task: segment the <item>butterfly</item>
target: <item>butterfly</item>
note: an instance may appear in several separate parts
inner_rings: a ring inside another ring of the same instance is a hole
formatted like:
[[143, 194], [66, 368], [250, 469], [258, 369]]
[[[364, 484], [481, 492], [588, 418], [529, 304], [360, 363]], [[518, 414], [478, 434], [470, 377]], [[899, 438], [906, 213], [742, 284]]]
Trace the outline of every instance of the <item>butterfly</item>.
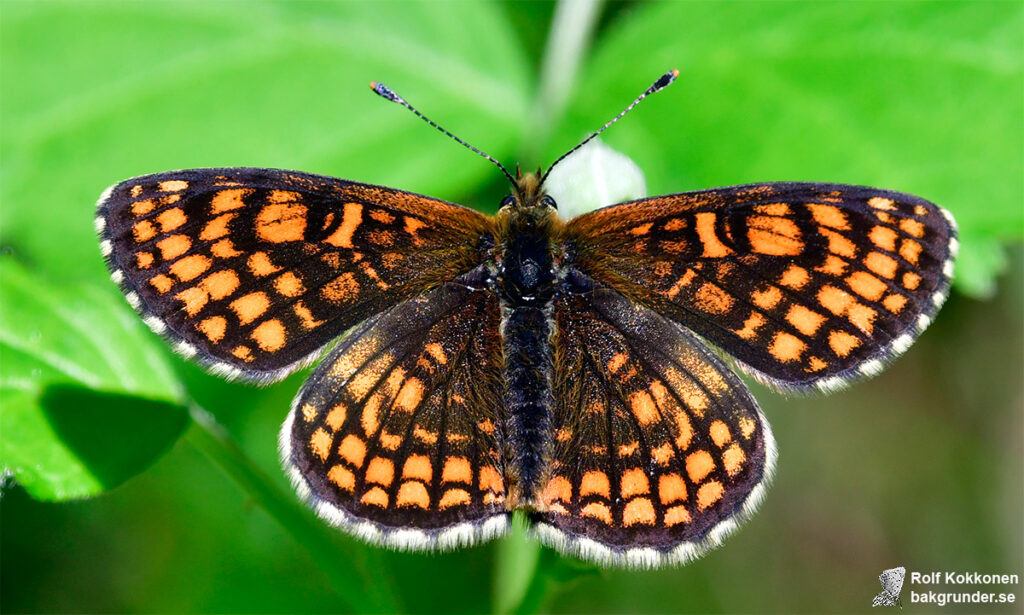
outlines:
[[898, 567], [885, 570], [879, 577], [883, 590], [873, 598], [872, 606], [892, 606], [899, 605], [902, 610], [902, 604], [899, 597], [905, 578], [906, 567]]
[[[108, 189], [99, 200], [96, 224], [113, 279], [150, 327], [215, 374], [265, 385], [327, 355], [300, 389], [279, 437], [283, 464], [298, 492], [323, 519], [371, 543], [406, 549], [449, 549], [505, 534], [513, 511], [524, 511], [536, 538], [565, 553], [608, 565], [647, 567], [690, 561], [715, 546], [752, 514], [764, 495], [777, 457], [770, 426], [742, 381], [712, 347], [730, 356], [743, 371], [781, 390], [834, 390], [861, 376], [871, 376], [908, 347], [933, 319], [949, 288], [957, 242], [951, 214], [922, 198], [881, 189], [821, 183], [761, 183], [640, 199], [562, 220], [544, 186], [547, 173], [510, 173], [500, 163], [436, 125], [386, 86], [373, 83], [374, 92], [404, 107], [497, 165], [514, 186], [495, 216], [400, 190], [300, 172], [255, 168], [216, 168], [167, 172], [128, 179]], [[586, 142], [679, 74], [671, 70]]]

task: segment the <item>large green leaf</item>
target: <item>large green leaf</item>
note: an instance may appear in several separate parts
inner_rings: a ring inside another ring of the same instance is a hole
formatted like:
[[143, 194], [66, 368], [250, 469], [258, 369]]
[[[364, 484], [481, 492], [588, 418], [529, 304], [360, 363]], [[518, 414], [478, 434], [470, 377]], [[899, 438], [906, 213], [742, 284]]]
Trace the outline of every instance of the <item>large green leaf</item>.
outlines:
[[1002, 243], [1024, 238], [1024, 99], [1021, 94], [1024, 77], [1024, 5], [1018, 2], [735, 2], [651, 3], [622, 16], [596, 45], [561, 133], [547, 148], [550, 157], [602, 123], [667, 68], [680, 68], [680, 79], [604, 135], [612, 146], [633, 158], [645, 170], [650, 194], [771, 180], [804, 180], [866, 184], [918, 194], [951, 209], [960, 225], [962, 249], [955, 282], [961, 291], [988, 296], [1004, 263]]
[[0, 203], [0, 242], [18, 247], [26, 258], [62, 276], [103, 275], [92, 227], [94, 201], [106, 186], [130, 176], [171, 169], [206, 166], [290, 167], [456, 198], [478, 179], [493, 177], [495, 169], [442, 138], [410, 114], [372, 94], [366, 86], [372, 79], [387, 83], [441, 123], [498, 156], [513, 149], [527, 104], [528, 67], [513, 33], [498, 7], [484, 3], [402, 3], [47, 2], [4, 3], [0, 31], [0, 52], [5, 60], [0, 79], [4, 110], [0, 120]]
[[0, 270], [0, 466], [38, 499], [60, 500], [90, 496], [113, 487], [149, 466], [178, 438], [187, 423], [187, 412], [181, 401], [181, 392], [164, 356], [139, 320], [123, 309], [118, 299], [87, 284], [57, 287], [28, 272], [9, 257], [1, 257]]

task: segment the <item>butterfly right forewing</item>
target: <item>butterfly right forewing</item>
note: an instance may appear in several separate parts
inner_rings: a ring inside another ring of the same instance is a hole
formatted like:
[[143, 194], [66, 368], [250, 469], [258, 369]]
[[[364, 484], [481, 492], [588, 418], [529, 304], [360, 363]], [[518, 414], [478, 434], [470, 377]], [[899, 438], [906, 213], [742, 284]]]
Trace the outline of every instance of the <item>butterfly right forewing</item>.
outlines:
[[876, 374], [886, 361], [905, 351], [931, 321], [949, 290], [957, 248], [956, 228], [951, 215], [937, 205], [913, 195], [858, 186], [806, 183], [768, 183], [712, 189], [644, 199], [591, 212], [568, 222], [566, 236], [578, 265], [598, 280], [686, 326], [737, 359], [750, 373], [780, 388], [832, 390], [859, 376]]

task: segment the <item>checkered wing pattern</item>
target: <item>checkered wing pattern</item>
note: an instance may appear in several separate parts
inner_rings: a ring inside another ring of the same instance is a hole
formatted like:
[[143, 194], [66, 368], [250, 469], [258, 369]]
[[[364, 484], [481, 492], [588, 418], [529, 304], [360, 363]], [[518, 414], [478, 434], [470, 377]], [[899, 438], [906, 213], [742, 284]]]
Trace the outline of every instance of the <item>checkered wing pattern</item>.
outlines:
[[905, 351], [932, 319], [948, 292], [957, 245], [954, 221], [947, 211], [925, 200], [906, 194], [854, 186], [810, 183], [772, 183], [724, 188], [652, 198], [606, 208], [569, 221], [565, 239], [580, 269], [591, 273], [596, 279], [689, 328], [736, 358], [750, 373], [779, 388], [838, 388], [857, 376], [876, 374], [887, 360]]
[[407, 301], [353, 330], [319, 367], [302, 388], [281, 434], [282, 455], [300, 494], [311, 500], [319, 515], [366, 540], [411, 549], [448, 548], [500, 535], [507, 526], [504, 473], [500, 448], [502, 424], [500, 310], [496, 295], [476, 284], [486, 276], [481, 270]]
[[345, 330], [373, 314], [472, 269], [481, 259], [476, 250], [487, 222], [485, 216], [459, 206], [402, 191], [309, 174], [268, 169], [226, 168], [178, 171], [133, 178], [111, 187], [100, 199], [96, 222], [113, 277], [153, 329], [169, 337], [176, 350], [225, 375], [265, 381], [280, 379]]
[[555, 548], [598, 562], [643, 567], [687, 561], [713, 547], [753, 511], [763, 494], [774, 463], [775, 450], [770, 429], [743, 383], [701, 341], [664, 317], [573, 270], [567, 275], [555, 304], [555, 375], [552, 417], [555, 440], [549, 478], [540, 496], [535, 522], [540, 537]]

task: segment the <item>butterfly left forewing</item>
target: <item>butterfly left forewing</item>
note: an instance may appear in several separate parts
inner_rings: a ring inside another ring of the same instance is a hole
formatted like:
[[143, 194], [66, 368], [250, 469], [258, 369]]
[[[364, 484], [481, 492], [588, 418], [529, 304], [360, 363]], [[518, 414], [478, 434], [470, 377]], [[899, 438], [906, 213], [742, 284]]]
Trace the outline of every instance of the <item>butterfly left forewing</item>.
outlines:
[[475, 250], [486, 227], [486, 218], [470, 209], [411, 193], [312, 174], [257, 168], [225, 168], [175, 171], [129, 179], [110, 188], [100, 199], [96, 222], [112, 276], [152, 328], [170, 339], [176, 349], [220, 373], [264, 381], [280, 379], [348, 328], [367, 317], [473, 268], [481, 258]]
[[554, 308], [555, 360], [552, 418], [554, 442], [550, 473], [539, 495], [535, 522], [539, 537], [558, 549], [599, 563], [644, 567], [688, 561], [714, 546], [752, 512], [763, 492], [774, 463], [774, 445], [769, 427], [743, 384], [706, 346], [667, 319], [573, 270], [564, 277]]
[[302, 388], [281, 434], [282, 457], [295, 485], [323, 518], [369, 541], [410, 549], [446, 548], [494, 537], [507, 527], [502, 428], [500, 312], [496, 295], [477, 283], [487, 274], [465, 276], [403, 303], [361, 325], [336, 347]]
[[924, 199], [901, 193], [847, 185], [799, 183], [777, 183], [730, 187], [652, 198], [598, 210], [572, 220], [567, 224], [566, 241], [572, 259], [597, 279], [681, 323], [730, 354], [757, 377], [782, 388], [835, 388], [858, 376], [876, 374], [884, 362], [903, 352], [931, 321], [948, 292], [956, 249], [956, 228], [948, 212]]

